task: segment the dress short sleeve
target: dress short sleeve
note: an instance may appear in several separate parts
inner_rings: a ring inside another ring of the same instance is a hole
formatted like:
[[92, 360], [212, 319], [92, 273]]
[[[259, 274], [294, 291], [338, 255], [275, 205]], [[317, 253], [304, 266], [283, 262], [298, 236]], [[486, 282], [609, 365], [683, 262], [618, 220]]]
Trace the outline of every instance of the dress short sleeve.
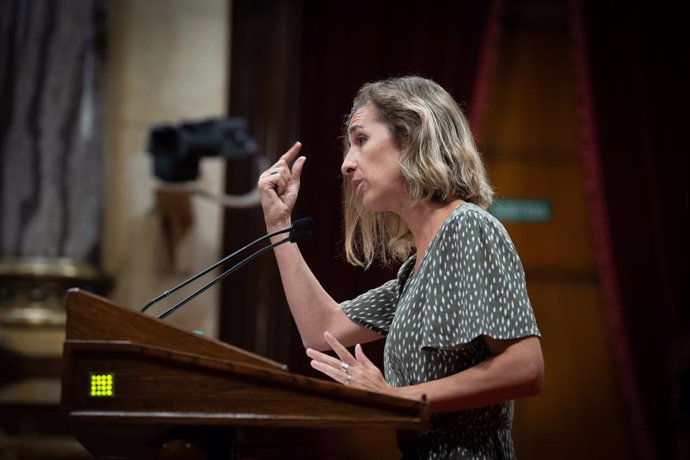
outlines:
[[407, 276], [411, 270], [415, 260], [413, 256], [400, 267], [397, 278], [389, 281], [378, 287], [368, 291], [360, 295], [354, 299], [342, 302], [341, 307], [348, 318], [357, 323], [373, 331], [383, 335], [387, 335], [399, 301], [401, 288], [401, 279]]
[[463, 206], [462, 212], [458, 212], [446, 221], [426, 255], [416, 281], [425, 286], [424, 293], [425, 313], [422, 317], [421, 344], [423, 348], [442, 349], [454, 349], [470, 343], [479, 336], [486, 335], [496, 339], [512, 339], [535, 335], [540, 335], [528, 296], [523, 267], [515, 248], [502, 224], [487, 212], [475, 206]]

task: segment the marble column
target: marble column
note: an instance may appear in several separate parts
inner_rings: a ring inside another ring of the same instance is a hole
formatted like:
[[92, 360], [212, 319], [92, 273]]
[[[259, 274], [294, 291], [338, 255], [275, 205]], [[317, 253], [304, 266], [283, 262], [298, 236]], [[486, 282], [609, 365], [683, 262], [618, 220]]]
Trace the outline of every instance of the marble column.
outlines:
[[0, 5], [0, 95], [0, 155], [2, 170], [0, 177], [0, 255], [8, 257], [65, 257], [79, 261], [96, 263], [100, 229], [103, 148], [102, 87], [105, 10], [100, 0], [37, 1], [5, 0]]

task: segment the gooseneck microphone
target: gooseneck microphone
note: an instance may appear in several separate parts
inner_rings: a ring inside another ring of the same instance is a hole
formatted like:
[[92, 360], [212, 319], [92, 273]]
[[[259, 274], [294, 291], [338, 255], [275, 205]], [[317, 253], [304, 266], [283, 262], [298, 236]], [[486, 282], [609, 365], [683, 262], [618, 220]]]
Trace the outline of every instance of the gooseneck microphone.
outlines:
[[215, 278], [198, 290], [158, 316], [158, 319], [163, 319], [171, 314], [218, 282], [234, 272], [263, 252], [281, 245], [288, 242], [295, 243], [311, 235], [312, 231], [313, 221], [311, 217], [305, 217], [294, 221], [292, 225], [283, 229], [265, 235], [255, 240], [217, 262], [171, 289], [165, 291], [141, 307], [141, 311], [144, 312], [153, 305], [166, 297], [199, 278], [210, 271], [251, 247], [267, 239], [277, 235], [289, 232], [289, 236], [275, 243], [270, 244], [259, 249]]

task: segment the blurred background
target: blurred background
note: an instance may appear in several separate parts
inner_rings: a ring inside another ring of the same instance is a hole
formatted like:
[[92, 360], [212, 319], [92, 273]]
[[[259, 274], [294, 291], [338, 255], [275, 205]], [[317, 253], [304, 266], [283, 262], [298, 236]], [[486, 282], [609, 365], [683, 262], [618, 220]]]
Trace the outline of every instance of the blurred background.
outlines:
[[[313, 271], [336, 300], [345, 300], [394, 276], [395, 270], [376, 266], [365, 272], [347, 265], [342, 257], [340, 131], [357, 89], [367, 81], [410, 74], [425, 75], [445, 87], [466, 110], [499, 198], [491, 211], [507, 226], [525, 266], [528, 288], [543, 339], [547, 383], [540, 397], [517, 401], [513, 433], [519, 459], [690, 459], [690, 326], [686, 224], [690, 199], [687, 139], [690, 52], [681, 14], [670, 4], [584, 0], [391, 1], [329, 0], [0, 0], [0, 459], [90, 458], [63, 426], [59, 413], [65, 290], [77, 285], [133, 309], [266, 232], [253, 190], [260, 172], [299, 139], [307, 159], [295, 217], [312, 216], [315, 236], [299, 244]], [[318, 377], [310, 368], [284, 298], [273, 256], [266, 253], [165, 320], [287, 364], [292, 372]], [[398, 458], [390, 433], [325, 433], [309, 442], [342, 444], [344, 458]], [[364, 349], [380, 364], [383, 344], [370, 344]]]

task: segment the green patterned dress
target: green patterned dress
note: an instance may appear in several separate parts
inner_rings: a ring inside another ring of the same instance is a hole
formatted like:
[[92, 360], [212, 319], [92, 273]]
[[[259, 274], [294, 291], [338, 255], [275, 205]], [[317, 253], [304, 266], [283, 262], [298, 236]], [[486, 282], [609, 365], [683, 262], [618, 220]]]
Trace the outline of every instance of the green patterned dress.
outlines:
[[[417, 258], [413, 255], [400, 267], [397, 278], [342, 304], [345, 314], [353, 321], [386, 336], [384, 352], [384, 373], [388, 382], [395, 387], [407, 386], [438, 379], [463, 371], [489, 358], [490, 352], [482, 337], [486, 335], [496, 339], [511, 339], [540, 335], [527, 293], [523, 268], [514, 246], [502, 224], [489, 213], [473, 204], [463, 203], [455, 209], [443, 224], [428, 248], [417, 273], [411, 274]], [[513, 411], [512, 400], [492, 406], [457, 412], [432, 414], [430, 430], [419, 435], [413, 444], [414, 452], [406, 452], [406, 458], [443, 459], [509, 459], [515, 457], [510, 431]]]

